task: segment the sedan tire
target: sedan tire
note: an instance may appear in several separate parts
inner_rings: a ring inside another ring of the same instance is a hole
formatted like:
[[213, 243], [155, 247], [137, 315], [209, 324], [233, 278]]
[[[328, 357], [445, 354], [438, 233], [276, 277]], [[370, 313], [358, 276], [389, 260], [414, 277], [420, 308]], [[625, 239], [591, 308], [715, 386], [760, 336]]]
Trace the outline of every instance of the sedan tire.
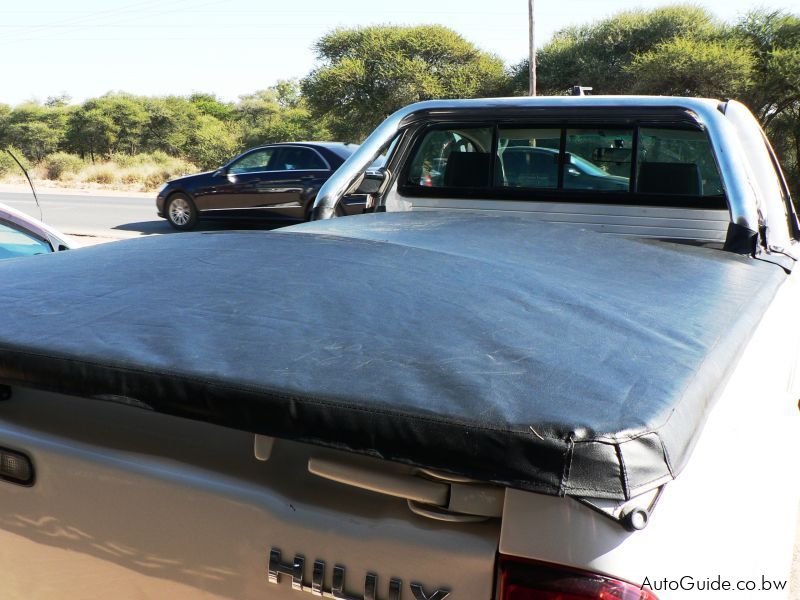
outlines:
[[180, 193], [175, 193], [168, 198], [165, 209], [166, 218], [172, 227], [180, 231], [188, 231], [193, 229], [196, 225], [198, 217], [198, 212], [193, 202], [187, 195]]

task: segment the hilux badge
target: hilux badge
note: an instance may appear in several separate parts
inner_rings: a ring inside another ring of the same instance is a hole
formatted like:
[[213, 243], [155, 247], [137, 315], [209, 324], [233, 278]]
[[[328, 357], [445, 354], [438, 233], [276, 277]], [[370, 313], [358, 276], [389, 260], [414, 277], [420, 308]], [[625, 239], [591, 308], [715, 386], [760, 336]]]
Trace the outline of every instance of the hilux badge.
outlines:
[[[286, 564], [281, 561], [281, 551], [273, 547], [270, 552], [268, 570], [268, 581], [279, 585], [282, 574], [291, 578], [291, 586], [293, 590], [310, 592], [315, 595], [338, 600], [378, 600], [377, 591], [377, 575], [368, 572], [365, 579], [363, 596], [355, 596], [345, 592], [345, 568], [340, 565], [335, 565], [333, 570], [332, 585], [330, 590], [324, 589], [325, 562], [320, 560], [315, 560], [313, 565], [311, 585], [307, 584], [304, 579], [304, 571], [305, 559], [303, 555], [295, 555], [293, 562]], [[450, 591], [446, 589], [437, 589], [431, 592], [426, 592], [425, 588], [419, 583], [411, 583], [409, 587], [414, 600], [444, 600], [450, 596]], [[402, 580], [391, 578], [389, 584], [387, 600], [401, 600]]]

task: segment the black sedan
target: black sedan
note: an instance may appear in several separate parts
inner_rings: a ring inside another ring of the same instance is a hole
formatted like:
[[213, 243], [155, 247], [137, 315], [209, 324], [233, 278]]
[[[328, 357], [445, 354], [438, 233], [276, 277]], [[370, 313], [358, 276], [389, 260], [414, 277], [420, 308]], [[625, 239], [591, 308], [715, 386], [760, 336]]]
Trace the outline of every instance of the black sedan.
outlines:
[[[168, 182], [159, 190], [156, 202], [158, 214], [178, 230], [191, 230], [200, 218], [232, 218], [282, 220], [295, 223], [308, 220], [318, 190], [340, 165], [357, 149], [357, 145], [334, 142], [297, 142], [265, 145], [248, 150], [215, 171], [186, 176]], [[366, 199], [354, 197], [343, 203], [342, 214], [362, 213]]]

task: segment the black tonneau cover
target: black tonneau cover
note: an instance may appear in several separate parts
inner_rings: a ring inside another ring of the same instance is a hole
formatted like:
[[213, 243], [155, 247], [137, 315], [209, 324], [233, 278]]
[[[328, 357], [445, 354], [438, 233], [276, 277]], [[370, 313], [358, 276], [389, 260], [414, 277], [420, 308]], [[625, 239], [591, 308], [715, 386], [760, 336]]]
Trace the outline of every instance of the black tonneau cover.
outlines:
[[516, 216], [417, 212], [369, 215], [308, 224], [273, 232], [213, 232], [162, 236], [51, 255], [0, 262], [0, 380], [97, 398], [126, 397], [162, 412], [260, 433], [358, 452], [548, 494], [624, 499], [667, 482], [683, 467], [720, 386], [786, 274], [779, 266], [711, 249], [614, 237]]

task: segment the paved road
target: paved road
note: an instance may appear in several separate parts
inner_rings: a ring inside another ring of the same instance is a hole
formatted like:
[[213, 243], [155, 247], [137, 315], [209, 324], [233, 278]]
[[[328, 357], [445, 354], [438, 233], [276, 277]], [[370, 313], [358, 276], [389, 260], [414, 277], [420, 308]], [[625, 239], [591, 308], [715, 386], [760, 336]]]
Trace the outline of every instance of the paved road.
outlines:
[[[47, 224], [66, 234], [80, 236], [95, 236], [121, 239], [145, 234], [168, 233], [172, 231], [166, 221], [156, 216], [154, 198], [106, 196], [51, 194], [38, 194], [42, 211], [41, 217]], [[0, 192], [0, 202], [7, 204], [36, 218], [40, 218], [39, 210], [34, 203], [31, 194]]]
[[[177, 233], [166, 221], [156, 215], [155, 197], [138, 197], [54, 194], [40, 193], [41, 216], [31, 194], [0, 191], [0, 203], [4, 203], [42, 220], [62, 233], [80, 238], [88, 235], [84, 241], [107, 241], [113, 239], [124, 239], [144, 235]], [[278, 225], [261, 222], [200, 222], [198, 230], [273, 228]]]

